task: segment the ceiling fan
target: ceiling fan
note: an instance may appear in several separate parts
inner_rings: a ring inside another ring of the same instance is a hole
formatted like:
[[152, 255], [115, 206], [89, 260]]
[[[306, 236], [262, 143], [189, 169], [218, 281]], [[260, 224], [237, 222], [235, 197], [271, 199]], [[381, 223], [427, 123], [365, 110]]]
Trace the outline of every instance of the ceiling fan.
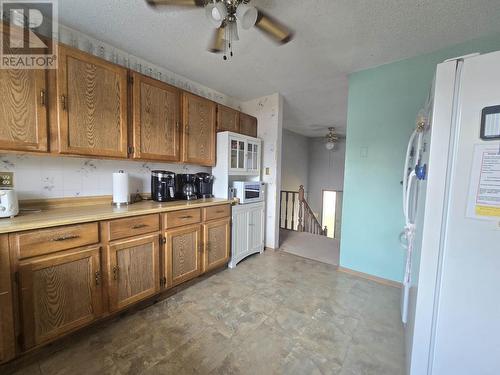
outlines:
[[293, 39], [293, 31], [279, 21], [255, 7], [249, 5], [251, 0], [145, 0], [151, 7], [168, 6], [184, 6], [205, 8], [206, 16], [216, 28], [212, 39], [209, 45], [208, 50], [213, 53], [224, 53], [224, 61], [233, 56], [233, 42], [239, 40], [238, 31], [238, 25], [246, 30], [254, 26], [260, 30], [266, 35], [279, 44], [285, 44], [289, 42]]
[[326, 134], [325, 139], [326, 141], [325, 146], [327, 150], [332, 150], [334, 149], [336, 144], [337, 144], [341, 141], [345, 140], [346, 136], [342, 134], [337, 133], [335, 127], [328, 127], [329, 132]]

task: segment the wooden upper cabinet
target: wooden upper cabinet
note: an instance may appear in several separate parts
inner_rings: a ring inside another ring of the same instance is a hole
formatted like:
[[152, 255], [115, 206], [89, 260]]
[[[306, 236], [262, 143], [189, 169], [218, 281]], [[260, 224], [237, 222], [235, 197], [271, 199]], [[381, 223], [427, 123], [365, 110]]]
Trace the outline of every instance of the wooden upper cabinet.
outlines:
[[57, 111], [58, 117], [57, 137], [60, 153], [112, 157], [127, 157], [127, 69], [69, 47], [60, 45], [59, 50], [59, 58], [57, 74]]
[[182, 162], [187, 163], [208, 166], [214, 166], [216, 154], [216, 104], [210, 100], [185, 92], [182, 93], [183, 114], [182, 118], [183, 126], [183, 143]]
[[0, 69], [0, 149], [5, 150], [46, 152], [48, 148], [47, 109], [47, 85], [46, 70], [10, 70]]
[[218, 104], [217, 107], [217, 132], [228, 131], [235, 132], [239, 132], [239, 112], [231, 108]]
[[100, 316], [102, 308], [102, 294], [100, 262], [100, 247], [88, 247], [56, 253], [55, 254], [32, 258], [21, 262], [19, 266], [20, 290], [20, 299], [22, 322], [23, 349], [27, 349], [53, 339], [79, 327], [86, 325]]
[[240, 126], [239, 133], [253, 137], [257, 137], [257, 118], [254, 117], [243, 113], [240, 113], [240, 123], [239, 121]]
[[10, 265], [9, 250], [8, 235], [2, 235], [0, 238], [0, 363], [9, 360], [15, 356], [15, 339], [13, 313], [13, 300]]
[[179, 134], [180, 108], [180, 91], [174, 87], [159, 81], [134, 72], [132, 73], [133, 85], [132, 103], [133, 119], [132, 133], [133, 153], [134, 158], [168, 161], [180, 161], [180, 138]]
[[145, 236], [116, 242], [108, 246], [109, 257], [110, 261], [110, 268], [109, 272], [110, 276], [110, 308], [112, 312], [126, 307], [138, 301], [153, 295], [159, 291], [160, 287], [159, 276], [160, 278], [159, 263], [159, 234], [153, 234]]

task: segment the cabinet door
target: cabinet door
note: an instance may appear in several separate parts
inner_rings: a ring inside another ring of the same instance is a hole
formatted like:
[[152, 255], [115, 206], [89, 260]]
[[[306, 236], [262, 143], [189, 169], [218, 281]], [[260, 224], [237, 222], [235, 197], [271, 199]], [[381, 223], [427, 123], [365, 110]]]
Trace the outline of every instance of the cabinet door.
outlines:
[[263, 207], [258, 207], [260, 208], [253, 209], [248, 212], [248, 247], [250, 251], [254, 252], [258, 251], [262, 251], [264, 247], [264, 223], [265, 213]]
[[47, 151], [47, 126], [46, 71], [42, 70], [8, 70], [0, 69], [0, 149], [5, 150], [28, 151]]
[[164, 269], [166, 270], [167, 286], [174, 286], [198, 276], [201, 272], [202, 263], [201, 258], [202, 249], [201, 242], [201, 225], [197, 224], [166, 231], [166, 263]]
[[34, 258], [21, 262], [19, 267], [20, 279], [20, 298], [22, 317], [24, 350], [55, 338], [67, 332], [91, 322], [101, 314], [102, 302], [102, 297], [100, 263], [100, 247], [92, 247], [84, 249], [66, 251], [57, 254]]
[[108, 246], [110, 262], [109, 278], [110, 280], [110, 309], [114, 311], [118, 310], [157, 293], [160, 287], [159, 279], [160, 275], [159, 270], [159, 234], [154, 234], [132, 239], [121, 241]]
[[255, 117], [242, 113], [240, 113], [240, 127], [239, 132], [242, 134], [247, 135], [253, 137], [257, 137], [257, 120]]
[[182, 161], [186, 163], [209, 166], [215, 166], [216, 130], [216, 104], [208, 100], [189, 93], [183, 93], [183, 135], [182, 152], [183, 156]]
[[231, 256], [233, 260], [238, 258], [241, 254], [247, 253], [249, 249], [249, 241], [248, 237], [249, 233], [248, 222], [249, 224], [248, 218], [249, 219], [248, 211], [244, 210], [233, 210], [232, 225], [232, 245]]
[[230, 218], [219, 220], [209, 222], [203, 225], [203, 245], [204, 249], [203, 256], [203, 272], [206, 272], [224, 265], [229, 261], [230, 251]]
[[246, 141], [242, 139], [230, 137], [229, 143], [230, 147], [230, 171], [235, 172], [246, 172], [246, 160], [245, 156], [246, 152]]
[[180, 114], [180, 93], [178, 89], [162, 82], [142, 75], [137, 73], [133, 73], [133, 129], [132, 133], [133, 141], [133, 158], [168, 161], [180, 161], [180, 154], [179, 124]]
[[58, 87], [57, 105], [59, 122], [58, 132], [59, 152], [92, 156], [127, 157], [127, 70], [119, 66], [69, 47], [59, 46], [59, 65], [57, 73]]
[[228, 131], [235, 132], [239, 132], [239, 112], [231, 108], [218, 104], [217, 107], [217, 132]]
[[0, 238], [0, 363], [9, 360], [15, 356], [15, 339], [14, 332], [13, 309], [13, 297], [12, 292], [10, 262], [9, 254], [8, 235], [2, 235]]
[[259, 175], [260, 173], [260, 151], [261, 153], [260, 147], [261, 143], [259, 142], [247, 141], [246, 148], [247, 146], [246, 157], [246, 167], [248, 172], [252, 174]]

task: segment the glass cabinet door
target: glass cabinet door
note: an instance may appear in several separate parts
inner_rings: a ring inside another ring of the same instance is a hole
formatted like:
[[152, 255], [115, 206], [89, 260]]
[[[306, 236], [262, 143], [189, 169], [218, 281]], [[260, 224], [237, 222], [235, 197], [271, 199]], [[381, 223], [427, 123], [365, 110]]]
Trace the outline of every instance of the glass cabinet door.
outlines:
[[230, 169], [244, 171], [246, 168], [246, 141], [238, 139], [230, 139]]
[[250, 172], [255, 172], [259, 170], [259, 151], [260, 153], [259, 147], [260, 149], [259, 144], [251, 142], [247, 142], [247, 170]]
[[238, 141], [238, 169], [245, 169], [245, 141]]
[[231, 143], [230, 150], [230, 168], [233, 169], [237, 169], [238, 167], [238, 141], [236, 140], [231, 140], [230, 145]]

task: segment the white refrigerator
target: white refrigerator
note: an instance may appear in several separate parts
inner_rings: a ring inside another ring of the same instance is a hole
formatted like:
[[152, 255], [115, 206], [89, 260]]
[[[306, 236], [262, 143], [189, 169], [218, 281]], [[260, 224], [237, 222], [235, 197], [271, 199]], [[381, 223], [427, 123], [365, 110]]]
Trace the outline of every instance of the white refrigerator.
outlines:
[[416, 131], [410, 141], [404, 175], [404, 209], [406, 224], [402, 237], [407, 257], [406, 272], [402, 300], [402, 316], [405, 327], [407, 373], [413, 375], [500, 375], [500, 52], [482, 55], [472, 55], [450, 60], [438, 65], [432, 91], [425, 109], [420, 113]]

